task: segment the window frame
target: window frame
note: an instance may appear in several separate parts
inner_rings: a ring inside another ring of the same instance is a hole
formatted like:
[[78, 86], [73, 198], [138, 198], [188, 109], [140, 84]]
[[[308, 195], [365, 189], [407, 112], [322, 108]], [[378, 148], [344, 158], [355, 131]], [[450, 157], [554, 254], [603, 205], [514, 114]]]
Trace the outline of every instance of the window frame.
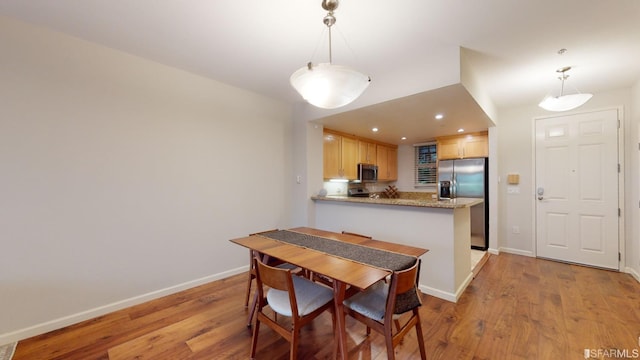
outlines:
[[[437, 156], [437, 144], [434, 140], [433, 142], [429, 142], [414, 144], [414, 187], [430, 187], [437, 186], [437, 177], [438, 179], [437, 168], [438, 161]], [[431, 180], [434, 182], [421, 182], [420, 179], [421, 178], [420, 171], [420, 170], [424, 169], [434, 169], [433, 174]], [[425, 163], [420, 162], [421, 149], [427, 147], [431, 148], [433, 149], [428, 153], [434, 161], [429, 161]]]

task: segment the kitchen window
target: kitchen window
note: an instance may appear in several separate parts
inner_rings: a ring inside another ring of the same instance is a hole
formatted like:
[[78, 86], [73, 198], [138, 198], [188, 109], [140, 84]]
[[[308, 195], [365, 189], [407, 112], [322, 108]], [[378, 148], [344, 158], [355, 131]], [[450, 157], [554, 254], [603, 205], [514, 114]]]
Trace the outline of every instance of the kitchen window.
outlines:
[[437, 146], [435, 142], [431, 142], [432, 143], [415, 144], [415, 177], [414, 186], [435, 186], [437, 181]]

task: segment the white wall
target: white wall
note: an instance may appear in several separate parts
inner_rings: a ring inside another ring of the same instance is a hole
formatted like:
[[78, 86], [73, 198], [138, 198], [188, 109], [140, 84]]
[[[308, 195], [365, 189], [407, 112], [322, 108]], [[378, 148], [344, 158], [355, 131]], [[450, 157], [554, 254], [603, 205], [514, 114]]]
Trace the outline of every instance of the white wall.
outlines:
[[[293, 189], [294, 201], [292, 226], [313, 226], [315, 210], [314, 204], [310, 197], [318, 194], [323, 187], [323, 168], [322, 164], [323, 148], [323, 130], [322, 126], [308, 122], [298, 121], [294, 123], [294, 164], [296, 184]], [[346, 185], [342, 187], [342, 193], [346, 193]], [[300, 183], [296, 182], [299, 175]]]
[[482, 83], [478, 79], [476, 72], [472, 63], [475, 61], [481, 62], [481, 59], [484, 55], [470, 49], [464, 48], [460, 48], [460, 70], [461, 82], [474, 99], [495, 125], [498, 119], [497, 109]]
[[[498, 143], [499, 175], [502, 180], [498, 185], [498, 239], [500, 250], [530, 256], [535, 254], [534, 243], [534, 186], [535, 180], [533, 176], [533, 118], [553, 115], [533, 105], [525, 107], [499, 109]], [[631, 231], [638, 218], [637, 206], [638, 202], [637, 178], [639, 169], [638, 162], [638, 120], [637, 105], [640, 101], [636, 93], [635, 104], [632, 101], [630, 88], [621, 90], [595, 94], [589, 102], [574, 112], [575, 113], [601, 109], [623, 107], [623, 115], [625, 159], [625, 209], [625, 232], [623, 240], [627, 258], [638, 246], [637, 230]], [[520, 194], [507, 194], [506, 175], [510, 173], [520, 174]], [[519, 227], [520, 234], [513, 234], [513, 226]]]
[[0, 265], [0, 344], [29, 336], [191, 285], [246, 269], [247, 251], [227, 241], [261, 229], [291, 226], [292, 146], [291, 108], [282, 103], [201, 77], [66, 36], [0, 17], [0, 236], [3, 256]]

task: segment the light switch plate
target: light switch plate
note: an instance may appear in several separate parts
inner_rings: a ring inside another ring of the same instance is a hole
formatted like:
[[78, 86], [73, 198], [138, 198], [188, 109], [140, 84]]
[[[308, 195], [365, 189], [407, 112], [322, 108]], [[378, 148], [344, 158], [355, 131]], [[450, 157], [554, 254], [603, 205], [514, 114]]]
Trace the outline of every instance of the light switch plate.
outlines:
[[520, 192], [520, 191], [519, 187], [509, 186], [507, 189], [507, 193], [510, 194], [519, 194]]

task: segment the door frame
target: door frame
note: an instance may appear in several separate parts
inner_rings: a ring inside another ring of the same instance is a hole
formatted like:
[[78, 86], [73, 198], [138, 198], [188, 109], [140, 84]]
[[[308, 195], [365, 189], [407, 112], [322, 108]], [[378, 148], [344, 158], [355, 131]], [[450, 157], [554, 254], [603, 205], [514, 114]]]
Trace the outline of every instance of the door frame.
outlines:
[[532, 235], [531, 244], [533, 257], [537, 257], [537, 202], [534, 200], [536, 195], [536, 120], [570, 116], [591, 113], [609, 110], [617, 110], [618, 118], [618, 162], [620, 169], [618, 176], [618, 203], [620, 215], [618, 218], [618, 242], [619, 254], [618, 271], [623, 272], [626, 267], [625, 256], [626, 252], [625, 245], [625, 195], [624, 178], [625, 180], [625, 159], [624, 134], [625, 114], [623, 105], [619, 105], [612, 107], [598, 108], [589, 110], [573, 112], [565, 112], [554, 115], [533, 117], [531, 123], [531, 129], [532, 139], [531, 143], [532, 153], [532, 160], [531, 164], [532, 170], [532, 177], [530, 193], [532, 201]]

